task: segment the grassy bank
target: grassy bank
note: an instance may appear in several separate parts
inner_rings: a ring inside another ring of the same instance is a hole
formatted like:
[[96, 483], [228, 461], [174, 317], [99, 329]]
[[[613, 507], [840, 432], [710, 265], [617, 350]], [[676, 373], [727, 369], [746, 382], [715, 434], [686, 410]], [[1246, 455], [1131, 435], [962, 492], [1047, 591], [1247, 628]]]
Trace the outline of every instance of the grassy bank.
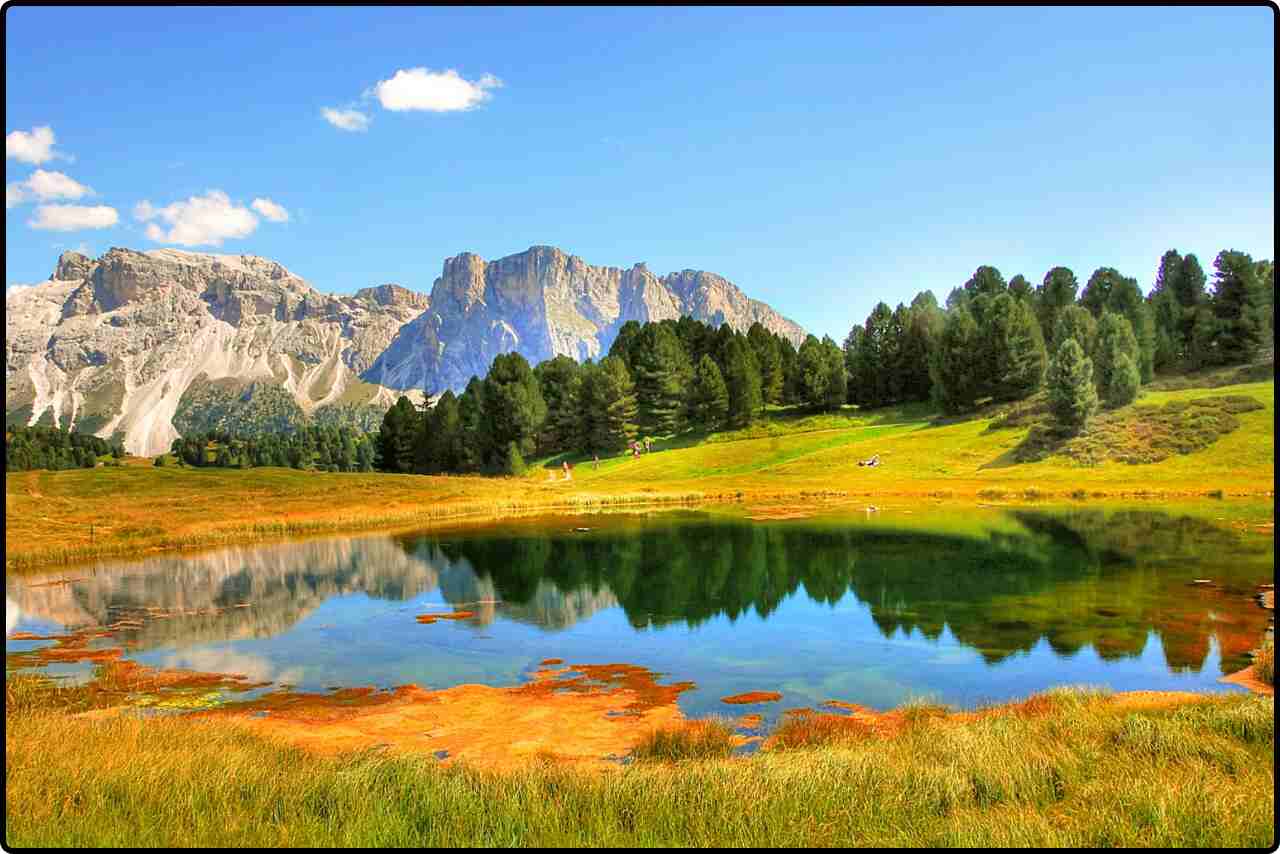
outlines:
[[[660, 750], [614, 773], [595, 773], [538, 761], [511, 773], [482, 772], [459, 765], [441, 768], [428, 758], [367, 753], [325, 758], [274, 744], [222, 722], [120, 717], [92, 722], [37, 703], [6, 703], [6, 841], [9, 846], [118, 845], [668, 845], [1269, 846], [1274, 844], [1274, 711], [1270, 699], [1238, 694], [1192, 701], [1132, 703], [1085, 691], [1054, 691], [1035, 702], [962, 721], [916, 713], [894, 737], [842, 735], [836, 742], [762, 751], [750, 757], [664, 761]], [[50, 744], [76, 744], [73, 751], [49, 751]]]
[[[657, 442], [654, 453], [576, 465], [573, 481], [559, 480], [559, 471], [536, 468], [521, 479], [301, 472], [288, 469], [184, 469], [138, 465], [90, 470], [20, 472], [6, 475], [6, 568], [14, 569], [160, 549], [213, 546], [285, 536], [426, 525], [437, 520], [495, 516], [544, 509], [583, 510], [613, 505], [729, 499], [754, 501], [786, 496], [803, 505], [805, 496], [943, 496], [961, 500], [1001, 498], [1072, 499], [1263, 495], [1271, 492], [1274, 474], [1274, 381], [1146, 393], [1139, 403], [1151, 407], [1224, 395], [1254, 398], [1262, 408], [1235, 415], [1239, 426], [1203, 449], [1142, 465], [1110, 461], [1089, 467], [1068, 456], [1054, 455], [1035, 462], [1013, 463], [1014, 452], [1027, 437], [1027, 427], [999, 428], [995, 414], [948, 422], [918, 405], [860, 413], [854, 409], [823, 415], [781, 412], [746, 430]], [[883, 465], [865, 469], [856, 462], [878, 453]]]

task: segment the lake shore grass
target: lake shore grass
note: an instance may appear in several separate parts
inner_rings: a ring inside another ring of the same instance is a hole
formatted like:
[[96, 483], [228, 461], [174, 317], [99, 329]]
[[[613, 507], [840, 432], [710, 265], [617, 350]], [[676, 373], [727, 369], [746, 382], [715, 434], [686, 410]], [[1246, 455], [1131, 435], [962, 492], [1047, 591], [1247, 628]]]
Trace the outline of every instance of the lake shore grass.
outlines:
[[[572, 481], [563, 481], [557, 468], [534, 468], [522, 478], [323, 473], [274, 468], [240, 470], [153, 467], [148, 463], [84, 470], [6, 473], [6, 570], [13, 571], [188, 548], [205, 548], [306, 535], [425, 527], [445, 521], [492, 519], [521, 514], [728, 501], [784, 504], [799, 511], [825, 500], [898, 499], [968, 502], [1162, 500], [1272, 496], [1274, 473], [1274, 381], [1146, 393], [1140, 402], [1148, 406], [1225, 394], [1252, 396], [1263, 408], [1238, 415], [1240, 427], [1202, 450], [1143, 465], [1110, 462], [1086, 467], [1061, 456], [1018, 465], [1007, 461], [1026, 436], [1027, 429], [991, 429], [996, 415], [952, 422], [929, 417], [920, 404], [862, 414], [855, 410], [809, 417], [787, 412], [746, 430], [655, 444], [655, 451], [636, 459], [625, 456], [576, 465]], [[879, 467], [859, 467], [856, 461], [879, 454]]]
[[[1015, 704], [965, 714], [907, 713], [891, 736], [871, 730], [723, 759], [725, 732], [696, 734], [682, 747], [669, 738], [650, 757], [608, 773], [536, 759], [518, 769], [498, 772], [379, 750], [323, 756], [267, 739], [221, 720], [119, 716], [94, 721], [72, 715], [50, 694], [6, 703], [6, 843], [12, 847], [86, 845], [476, 845], [565, 846], [679, 845], [848, 846], [1007, 845], [1265, 847], [1274, 846], [1274, 708], [1271, 699], [1252, 695], [1118, 695], [1061, 688]], [[75, 750], [48, 750], [54, 744], [75, 744]]]

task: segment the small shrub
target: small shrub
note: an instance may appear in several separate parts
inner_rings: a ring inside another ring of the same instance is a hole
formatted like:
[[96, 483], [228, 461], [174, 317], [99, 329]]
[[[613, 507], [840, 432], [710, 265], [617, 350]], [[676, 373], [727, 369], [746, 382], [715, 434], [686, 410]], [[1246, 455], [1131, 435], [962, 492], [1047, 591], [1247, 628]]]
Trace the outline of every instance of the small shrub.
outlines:
[[1135, 405], [1096, 415], [1079, 435], [1072, 435], [1045, 420], [1032, 426], [1023, 441], [1012, 453], [1016, 462], [1033, 462], [1055, 455], [1068, 457], [1080, 465], [1091, 466], [1110, 460], [1132, 464], [1144, 464], [1158, 462], [1176, 454], [1189, 454], [1205, 448], [1240, 427], [1239, 414], [1262, 409], [1263, 405], [1251, 396], [1234, 395], [1209, 397], [1191, 401], [1172, 401], [1163, 406]]

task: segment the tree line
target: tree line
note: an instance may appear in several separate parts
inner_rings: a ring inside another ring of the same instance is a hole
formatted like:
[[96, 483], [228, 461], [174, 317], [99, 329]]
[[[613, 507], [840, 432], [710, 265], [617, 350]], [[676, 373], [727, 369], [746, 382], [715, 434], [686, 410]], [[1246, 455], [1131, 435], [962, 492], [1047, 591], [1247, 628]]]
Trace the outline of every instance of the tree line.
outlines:
[[945, 311], [928, 290], [895, 310], [880, 302], [863, 324], [852, 328], [844, 346], [849, 402], [869, 407], [914, 400], [933, 400], [947, 413], [964, 413], [984, 403], [1021, 400], [1044, 388], [1060, 427], [1077, 431], [1100, 405], [1116, 407], [1132, 401], [1153, 375], [1248, 363], [1273, 335], [1274, 270], [1271, 261], [1254, 261], [1245, 253], [1227, 249], [1217, 255], [1212, 291], [1196, 257], [1170, 250], [1162, 257], [1152, 293], [1145, 295], [1135, 279], [1107, 266], [1094, 271], [1081, 290], [1073, 270], [1054, 266], [1034, 289], [1022, 274], [1006, 282], [998, 269], [986, 265], [948, 295]]
[[[641, 436], [668, 436], [692, 429], [707, 430], [745, 426], [759, 418], [768, 404], [792, 404], [803, 400], [806, 367], [813, 358], [809, 341], [798, 351], [789, 340], [754, 323], [744, 335], [723, 323], [718, 329], [688, 317], [677, 320], [623, 323], [606, 357], [581, 363], [563, 354], [531, 366], [519, 353], [497, 355], [484, 379], [473, 377], [460, 396], [446, 390], [431, 407], [419, 409], [403, 396], [386, 414], [377, 437], [377, 468], [387, 471], [429, 473], [519, 473], [530, 457], [572, 452], [587, 455], [617, 453]], [[839, 350], [829, 340], [821, 358], [831, 365], [839, 361]]]
[[[350, 426], [300, 426], [291, 433], [258, 433], [246, 435], [224, 430], [217, 430], [195, 433], [174, 440], [169, 451], [177, 465], [204, 467], [243, 468], [272, 466], [347, 472], [374, 471], [374, 437]], [[156, 458], [155, 466], [168, 465], [168, 459], [162, 455]]]
[[18, 471], [38, 469], [58, 470], [96, 467], [99, 456], [110, 455], [117, 461], [125, 454], [120, 443], [84, 433], [47, 426], [8, 425], [6, 429], [6, 471]]
[[1161, 260], [1154, 290], [1146, 296], [1136, 280], [1108, 267], [1096, 269], [1082, 289], [1070, 268], [1054, 266], [1036, 287], [1020, 274], [1007, 281], [995, 267], [983, 266], [948, 295], [944, 309], [930, 290], [919, 293], [909, 305], [877, 304], [863, 324], [854, 325], [841, 348], [829, 337], [808, 336], [799, 348], [756, 322], [744, 334], [723, 323], [718, 329], [691, 318], [623, 324], [605, 358], [580, 363], [563, 354], [531, 366], [518, 352], [496, 356], [485, 378], [473, 377], [459, 396], [448, 390], [432, 405], [419, 408], [403, 396], [386, 414], [376, 437], [374, 467], [388, 472], [518, 474], [532, 455], [617, 453], [638, 437], [749, 426], [771, 403], [834, 410], [848, 403], [869, 408], [910, 401], [933, 401], [948, 413], [964, 413], [986, 403], [1021, 400], [1044, 389], [1060, 427], [1077, 430], [1099, 406], [1124, 406], [1158, 373], [1250, 362], [1273, 329], [1273, 269], [1270, 261], [1254, 262], [1247, 254], [1228, 249], [1217, 255], [1212, 291], [1194, 255], [1168, 251]]

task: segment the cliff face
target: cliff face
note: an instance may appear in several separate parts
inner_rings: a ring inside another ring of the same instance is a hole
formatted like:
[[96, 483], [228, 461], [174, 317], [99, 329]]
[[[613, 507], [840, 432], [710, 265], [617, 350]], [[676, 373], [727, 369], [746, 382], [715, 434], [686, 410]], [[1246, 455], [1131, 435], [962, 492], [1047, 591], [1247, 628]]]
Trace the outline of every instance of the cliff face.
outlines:
[[469, 252], [446, 260], [429, 296], [392, 284], [363, 288], [350, 296], [323, 295], [277, 262], [253, 256], [214, 255], [164, 249], [141, 252], [115, 247], [96, 260], [72, 251], [62, 254], [49, 281], [12, 290], [6, 297], [6, 420], [28, 423], [43, 421], [103, 436], [122, 435], [127, 452], [150, 456], [166, 451], [179, 433], [173, 420], [190, 409], [192, 396], [215, 380], [276, 385], [288, 392], [306, 415], [329, 406], [388, 406], [402, 392], [417, 400], [450, 388], [460, 392], [472, 375], [483, 376], [496, 355], [517, 350], [533, 364], [561, 353], [580, 360], [605, 356], [623, 322], [689, 317], [745, 331], [755, 321], [799, 344], [805, 333], [800, 327], [715, 274], [687, 270], [659, 278], [641, 264], [628, 269], [594, 266], [554, 248], [540, 246], [489, 263]]
[[6, 417], [32, 424], [42, 419], [106, 437], [121, 432], [128, 452], [141, 455], [161, 454], [179, 434], [172, 423], [186, 392], [198, 378], [267, 382], [287, 389], [306, 413], [334, 403], [391, 403], [396, 395], [359, 380], [401, 327], [424, 311], [427, 297], [390, 285], [345, 297], [323, 295], [276, 262], [250, 256], [207, 255], [169, 250], [142, 252], [116, 248], [94, 261], [76, 253], [64, 253], [49, 281], [6, 295]]
[[553, 247], [540, 246], [489, 263], [469, 252], [445, 261], [442, 275], [434, 282], [428, 310], [402, 329], [364, 378], [395, 388], [426, 388], [430, 393], [463, 388], [472, 375], [483, 376], [495, 355], [516, 350], [533, 363], [559, 355], [598, 359], [607, 353], [621, 325], [628, 321], [660, 320], [688, 315], [717, 326], [724, 322], [743, 332], [755, 321], [800, 345], [805, 331], [763, 303], [750, 299], [729, 281], [713, 274], [689, 270], [659, 278], [640, 263], [629, 269], [594, 266]]

